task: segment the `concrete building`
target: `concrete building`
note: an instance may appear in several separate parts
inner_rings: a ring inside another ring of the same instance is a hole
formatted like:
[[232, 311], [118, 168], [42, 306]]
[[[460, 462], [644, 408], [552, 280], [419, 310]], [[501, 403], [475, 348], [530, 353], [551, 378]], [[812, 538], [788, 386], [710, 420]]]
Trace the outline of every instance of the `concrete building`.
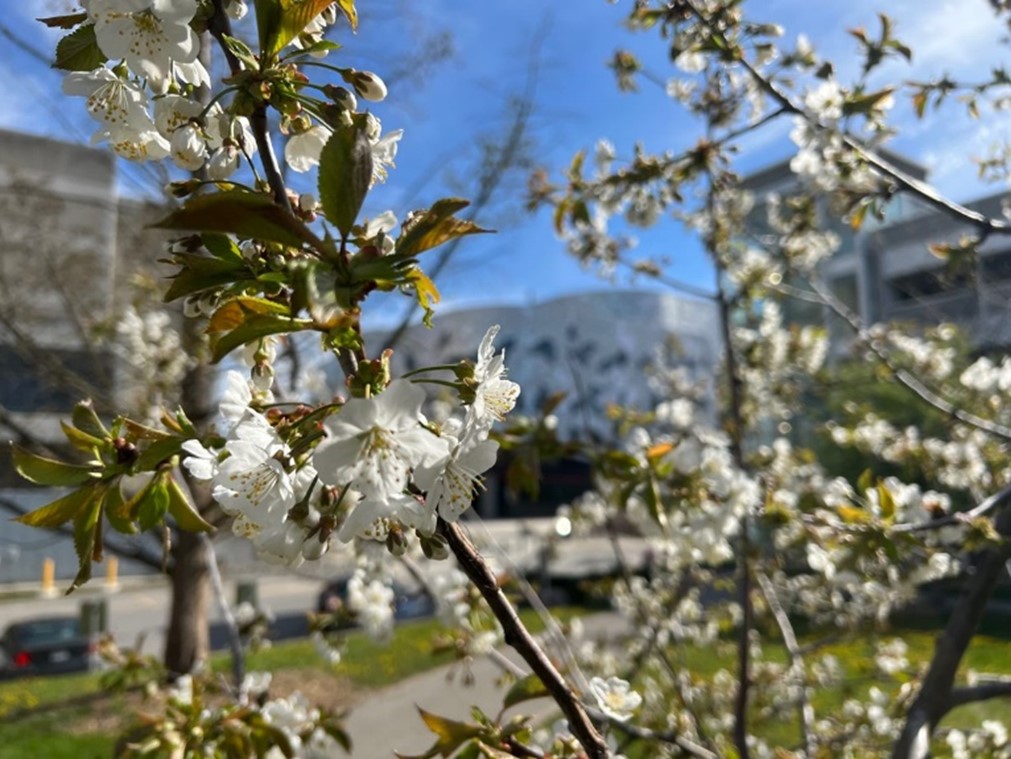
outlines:
[[[146, 227], [160, 213], [158, 207], [117, 197], [115, 159], [108, 151], [0, 129], [0, 312], [0, 434], [3, 440], [19, 440], [24, 430], [54, 449], [65, 441], [58, 424], [83, 397], [111, 394], [121, 373], [111, 352], [94, 339], [94, 331], [111, 315], [116, 288], [159, 256], [162, 237]], [[72, 576], [78, 563], [70, 539], [18, 525], [0, 515], [0, 582], [38, 579], [43, 558], [54, 558], [59, 577]], [[13, 472], [5, 445], [0, 460], [0, 497], [31, 509], [53, 499], [53, 492], [31, 487]], [[140, 567], [123, 562], [124, 571], [140, 571]]]
[[[929, 249], [930, 244], [953, 243], [976, 230], [907, 193], [899, 193], [888, 202], [882, 221], [868, 214], [858, 231], [825, 210], [824, 217], [827, 228], [835, 232], [842, 242], [838, 250], [821, 266], [821, 275], [832, 291], [868, 325], [878, 322], [899, 322], [923, 326], [952, 322], [968, 330], [978, 350], [985, 351], [1011, 345], [1011, 239], [994, 235], [979, 247], [979, 256], [971, 270], [953, 272]], [[760, 237], [768, 232], [763, 199], [771, 192], [785, 196], [801, 192], [787, 160], [746, 177], [744, 185], [756, 195], [755, 209], [751, 215], [753, 233]], [[804, 321], [826, 320], [831, 330], [834, 355], [844, 353], [851, 340], [850, 329], [817, 307], [796, 305], [793, 316]], [[994, 218], [1001, 218], [1006, 193], [999, 193], [968, 203], [967, 207]], [[927, 169], [901, 156], [885, 152], [885, 156], [911, 177], [927, 181]]]
[[[533, 305], [482, 308], [439, 314], [431, 331], [420, 325], [413, 326], [396, 346], [393, 361], [396, 374], [426, 365], [447, 364], [473, 357], [484, 332], [495, 323], [502, 327], [495, 345], [504, 349], [510, 377], [522, 387], [515, 413], [535, 416], [549, 397], [560, 392], [567, 395], [556, 411], [558, 437], [613, 441], [614, 429], [604, 413], [609, 404], [649, 410], [659, 398], [657, 388], [649, 382], [647, 370], [663, 354], [667, 364], [684, 367], [693, 378], [710, 383], [703, 413], [714, 416], [713, 381], [720, 357], [719, 325], [716, 304], [658, 292], [618, 290], [566, 296]], [[556, 506], [584, 492], [590, 486], [586, 464], [571, 460], [542, 466], [541, 496], [536, 503], [517, 498], [499, 487], [500, 477], [488, 477], [488, 488], [477, 508], [486, 516], [552, 515]]]

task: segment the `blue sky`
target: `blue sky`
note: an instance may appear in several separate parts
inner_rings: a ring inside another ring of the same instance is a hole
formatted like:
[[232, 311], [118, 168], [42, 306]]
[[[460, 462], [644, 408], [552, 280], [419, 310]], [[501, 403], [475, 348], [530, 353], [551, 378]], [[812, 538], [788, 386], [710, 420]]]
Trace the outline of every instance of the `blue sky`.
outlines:
[[[361, 1], [362, 28], [345, 50], [334, 54], [342, 65], [370, 68], [382, 75], [390, 65], [387, 55], [404, 40], [418, 40], [444, 29], [452, 35], [454, 56], [418, 80], [394, 85], [387, 101], [373, 107], [386, 129], [405, 128], [397, 165], [387, 185], [370, 197], [367, 211], [393, 208], [398, 215], [448, 194], [466, 194], [480, 136], [501, 134], [508, 124], [507, 99], [523, 91], [535, 39], [541, 38], [533, 123], [533, 158], [557, 172], [580, 148], [590, 148], [600, 136], [610, 139], [625, 157], [638, 139], [650, 150], [684, 149], [700, 134], [697, 125], [657, 88], [645, 82], [639, 94], [619, 94], [605, 62], [619, 46], [637, 52], [651, 71], [665, 78], [674, 74], [657, 34], [630, 34], [620, 25], [631, 1], [579, 0], [545, 3], [540, 0], [442, 0], [377, 2]], [[754, 17], [784, 24], [787, 44], [803, 31], [823, 54], [837, 61], [840, 81], [845, 82], [856, 73], [852, 59], [856, 43], [844, 30], [861, 24], [876, 32], [875, 12], [884, 6], [897, 22], [897, 34], [917, 51], [913, 66], [889, 64], [879, 78], [924, 79], [943, 71], [978, 78], [992, 66], [1006, 61], [1008, 47], [998, 42], [1007, 28], [995, 22], [986, 0], [851, 0], [845, 4], [767, 0], [744, 4]], [[555, 296], [611, 286], [567, 257], [544, 212], [532, 216], [522, 212], [522, 177], [517, 177], [482, 221], [499, 229], [496, 235], [469, 239], [439, 282], [445, 307], [538, 302]], [[940, 189], [962, 200], [996, 190], [979, 185], [966, 153], [981, 155], [992, 141], [1010, 136], [1006, 114], [971, 123], [954, 106], [922, 123], [914, 122], [908, 103], [900, 100], [895, 110], [902, 133], [892, 146], [929, 166]], [[94, 131], [81, 102], [60, 95], [60, 76], [12, 45], [5, 44], [0, 71], [0, 126], [82, 142]], [[696, 241], [670, 220], [641, 238], [639, 253], [668, 256], [674, 263], [670, 275], [695, 285], [710, 288], [713, 275]], [[31, 45], [50, 50], [58, 36], [31, 19], [68, 3], [55, 2], [13, 4], [3, 23]], [[787, 122], [746, 139], [740, 165], [744, 171], [768, 165], [791, 155]], [[145, 180], [135, 167], [122, 167], [120, 184], [124, 192], [137, 193]]]

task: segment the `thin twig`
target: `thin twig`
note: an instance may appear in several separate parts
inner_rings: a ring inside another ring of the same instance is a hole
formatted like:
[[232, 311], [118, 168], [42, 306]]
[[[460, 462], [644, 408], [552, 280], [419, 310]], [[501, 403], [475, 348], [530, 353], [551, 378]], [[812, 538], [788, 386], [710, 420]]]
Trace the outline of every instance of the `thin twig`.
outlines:
[[1011, 440], [1011, 428], [991, 421], [965, 411], [941, 396], [907, 370], [897, 365], [887, 350], [875, 336], [871, 335], [857, 315], [836, 297], [824, 283], [816, 277], [810, 277], [809, 283], [822, 302], [847, 323], [856, 333], [857, 337], [893, 374], [898, 381], [922, 400], [951, 418], [1005, 440]]
[[235, 692], [241, 697], [242, 685], [245, 675], [245, 656], [236, 621], [226, 597], [213, 542], [205, 533], [201, 533], [201, 538], [204, 542], [208, 556], [208, 566], [211, 584], [227, 634], [229, 648], [232, 660], [232, 672], [235, 685]]
[[[1011, 234], [1011, 224], [1001, 220], [993, 219], [944, 197], [931, 185], [908, 174], [866, 146], [857, 138], [844, 132], [828, 127], [797, 103], [741, 53], [734, 58], [756, 84], [762, 90], [777, 103], [781, 111], [802, 117], [813, 129], [822, 132], [830, 132], [839, 137], [843, 144], [867, 163], [880, 175], [889, 179], [902, 189], [917, 195], [928, 204], [957, 219], [977, 227], [984, 233]], [[683, 0], [684, 5], [712, 35], [721, 34], [709, 17], [696, 7], [694, 0]]]
[[807, 757], [814, 757], [814, 729], [815, 715], [813, 707], [807, 696], [805, 677], [806, 670], [796, 635], [791, 622], [779, 598], [771, 579], [759, 570], [756, 574], [757, 581], [768, 606], [776, 622], [788, 654], [790, 670], [797, 679], [798, 687], [797, 703], [804, 750]]

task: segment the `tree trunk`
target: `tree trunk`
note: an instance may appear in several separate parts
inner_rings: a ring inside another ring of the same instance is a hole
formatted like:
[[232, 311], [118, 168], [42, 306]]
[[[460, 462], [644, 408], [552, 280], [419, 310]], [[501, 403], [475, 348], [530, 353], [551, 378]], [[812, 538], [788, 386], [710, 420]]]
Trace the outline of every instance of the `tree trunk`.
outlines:
[[173, 566], [171, 580], [172, 598], [170, 615], [165, 647], [164, 663], [171, 677], [192, 672], [207, 661], [209, 653], [208, 613], [211, 594], [208, 548], [200, 534], [178, 531], [172, 552]]
[[[200, 535], [175, 530], [171, 574], [172, 601], [165, 648], [164, 664], [172, 677], [192, 672], [207, 660], [209, 652], [209, 609], [212, 592], [210, 566], [211, 557], [206, 543]], [[181, 330], [182, 348], [195, 362], [184, 378], [181, 390], [181, 405], [186, 414], [198, 429], [202, 429], [212, 420], [215, 410], [213, 403], [213, 387], [216, 370], [208, 362], [206, 343], [202, 321], [184, 317]], [[211, 498], [207, 486], [191, 481], [184, 471], [198, 510], [205, 514], [211, 505]], [[205, 32], [202, 36], [200, 60], [211, 71], [211, 39]], [[200, 89], [197, 99], [207, 104], [210, 94], [206, 87]], [[221, 12], [220, 3], [216, 3], [216, 12]]]

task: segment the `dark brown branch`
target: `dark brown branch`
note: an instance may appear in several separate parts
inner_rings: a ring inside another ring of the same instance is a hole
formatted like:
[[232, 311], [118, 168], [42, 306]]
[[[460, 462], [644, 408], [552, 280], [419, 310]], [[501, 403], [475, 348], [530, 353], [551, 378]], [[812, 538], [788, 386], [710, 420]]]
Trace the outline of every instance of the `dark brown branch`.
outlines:
[[[734, 740], [740, 759], [748, 759], [750, 754], [747, 742], [747, 711], [750, 687], [750, 633], [753, 623], [753, 612], [751, 597], [749, 520], [747, 514], [740, 519], [737, 561], [738, 587], [738, 600], [742, 610], [741, 628], [738, 639], [738, 687], [734, 709]], [[709, 239], [706, 244], [713, 256], [717, 274], [717, 301], [724, 348], [724, 361], [729, 389], [730, 450], [735, 463], [739, 468], [744, 469], [742, 442], [744, 430], [743, 409], [743, 386], [734, 349], [730, 321], [731, 300], [725, 289], [723, 271], [715, 240]], [[709, 205], [712, 212], [712, 188]]]
[[440, 518], [437, 530], [447, 541], [462, 570], [479, 591], [502, 626], [506, 643], [515, 649], [548, 690], [568, 721], [569, 728], [591, 759], [607, 759], [609, 752], [606, 743], [577, 696], [545, 654], [523, 623], [499, 586], [493, 572], [458, 525], [446, 522]]
[[[275, 202], [290, 211], [291, 207], [282, 173], [269, 135], [266, 103], [259, 103], [249, 117], [250, 125], [265, 174]], [[214, 12], [208, 26], [209, 32], [219, 44], [232, 75], [242, 72], [241, 64], [225, 43], [224, 37], [232, 35], [230, 20], [223, 7], [224, 0], [213, 0]]]
[[1011, 679], [1001, 679], [979, 683], [974, 686], [969, 686], [953, 689], [948, 702], [948, 711], [964, 705], [996, 698], [1004, 698], [1011, 697]]
[[[921, 759], [928, 756], [930, 736], [943, 716], [952, 708], [953, 684], [958, 667], [983, 617], [987, 602], [1004, 570], [1011, 546], [1006, 542], [999, 546], [990, 547], [975, 554], [971, 562], [969, 576], [965, 589], [944, 630], [937, 640], [934, 655], [920, 688], [907, 714], [907, 721], [893, 749], [892, 759]], [[995, 526], [998, 533], [1004, 537], [1011, 535], [1011, 496], [1005, 495], [998, 505], [999, 510]]]

